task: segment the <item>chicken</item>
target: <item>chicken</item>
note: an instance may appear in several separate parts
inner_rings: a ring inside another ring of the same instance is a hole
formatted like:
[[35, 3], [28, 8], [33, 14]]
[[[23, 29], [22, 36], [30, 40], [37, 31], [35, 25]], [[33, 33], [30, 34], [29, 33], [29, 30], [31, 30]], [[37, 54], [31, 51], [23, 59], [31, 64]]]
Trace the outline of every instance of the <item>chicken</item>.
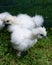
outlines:
[[8, 12], [2, 12], [4, 13], [0, 13], [0, 31], [5, 25], [5, 21], [4, 21], [6, 17], [10, 15]]
[[21, 56], [21, 54], [24, 50], [25, 51], [31, 47], [35, 46], [34, 45], [34, 43], [35, 45], [38, 39], [39, 38], [43, 38], [41, 37], [45, 38], [47, 33], [45, 28], [43, 27], [36, 28], [31, 30], [23, 28], [19, 26], [14, 26], [13, 31], [12, 29], [13, 33], [12, 31], [11, 36], [12, 47], [17, 50], [19, 51], [18, 56]]

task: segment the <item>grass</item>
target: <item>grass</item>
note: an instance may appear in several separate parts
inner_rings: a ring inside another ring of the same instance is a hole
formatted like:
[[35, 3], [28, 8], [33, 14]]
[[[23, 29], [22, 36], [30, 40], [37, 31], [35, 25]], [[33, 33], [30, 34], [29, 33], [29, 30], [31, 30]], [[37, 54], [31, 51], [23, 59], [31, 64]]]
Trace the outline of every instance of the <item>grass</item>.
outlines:
[[[10, 40], [10, 35], [6, 30], [2, 30], [1, 32], [0, 30], [0, 65], [52, 65], [52, 35], [51, 37], [52, 33], [50, 30], [48, 33], [48, 38], [47, 39], [43, 39], [39, 40], [38, 41], [36, 45], [34, 45], [34, 47], [29, 49], [28, 52], [28, 54], [26, 56], [22, 57], [17, 57], [17, 56], [11, 48], [10, 45], [11, 45]], [[6, 33], [6, 34], [5, 35], [5, 33]]]

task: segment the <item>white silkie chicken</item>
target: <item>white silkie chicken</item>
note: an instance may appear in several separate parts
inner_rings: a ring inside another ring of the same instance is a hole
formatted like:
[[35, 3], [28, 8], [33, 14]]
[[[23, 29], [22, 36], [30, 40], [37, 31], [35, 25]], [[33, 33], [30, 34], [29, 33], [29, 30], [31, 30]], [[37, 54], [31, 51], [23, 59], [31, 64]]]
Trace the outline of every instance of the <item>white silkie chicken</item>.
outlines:
[[31, 30], [24, 28], [23, 28], [19, 26], [13, 26], [13, 29], [10, 28], [10, 30], [12, 33], [11, 32], [11, 37], [12, 47], [17, 50], [19, 51], [18, 56], [21, 56], [22, 52], [25, 51], [31, 47], [33, 47], [34, 43], [35, 45], [39, 37], [40, 38], [45, 38], [47, 34], [46, 29], [43, 27], [41, 27], [35, 28]]
[[4, 13], [0, 13], [0, 30], [5, 26], [5, 22], [4, 21], [6, 17], [7, 16], [11, 15], [7, 12], [2, 12]]

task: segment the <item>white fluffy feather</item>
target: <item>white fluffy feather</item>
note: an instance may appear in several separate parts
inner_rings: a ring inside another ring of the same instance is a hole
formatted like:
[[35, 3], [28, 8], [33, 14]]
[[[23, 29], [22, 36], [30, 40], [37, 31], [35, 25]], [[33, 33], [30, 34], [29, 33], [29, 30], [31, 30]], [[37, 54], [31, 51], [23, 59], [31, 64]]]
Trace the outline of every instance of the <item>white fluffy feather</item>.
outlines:
[[[16, 30], [12, 29], [14, 30], [11, 35], [11, 40], [13, 48], [17, 50], [22, 51], [26, 50], [31, 47], [37, 42], [38, 36], [40, 34], [44, 34], [42, 35], [46, 36], [46, 32], [45, 28], [39, 27], [41, 28], [36, 28], [31, 30], [23, 28], [16, 26], [18, 27], [14, 27], [15, 29]], [[40, 37], [39, 36], [39, 38], [40, 38]]]
[[34, 22], [33, 22], [31, 17], [29, 15], [25, 14], [19, 14], [17, 17], [17, 21], [19, 25], [25, 28], [31, 29], [35, 27], [35, 26]]
[[32, 31], [29, 30], [24, 28], [18, 27], [16, 27], [16, 31], [15, 29], [11, 35], [11, 40], [13, 48], [18, 50], [21, 51], [22, 51], [26, 50], [34, 45], [37, 41], [36, 37], [35, 39], [31, 39], [32, 35], [33, 37]]
[[32, 19], [34, 22], [36, 26], [36, 27], [41, 26], [43, 25], [44, 19], [43, 17], [39, 15], [36, 15], [32, 17]]
[[7, 12], [2, 12], [4, 13], [0, 13], [0, 19], [2, 20], [6, 19], [4, 18], [8, 16], [9, 15], [11, 15]]

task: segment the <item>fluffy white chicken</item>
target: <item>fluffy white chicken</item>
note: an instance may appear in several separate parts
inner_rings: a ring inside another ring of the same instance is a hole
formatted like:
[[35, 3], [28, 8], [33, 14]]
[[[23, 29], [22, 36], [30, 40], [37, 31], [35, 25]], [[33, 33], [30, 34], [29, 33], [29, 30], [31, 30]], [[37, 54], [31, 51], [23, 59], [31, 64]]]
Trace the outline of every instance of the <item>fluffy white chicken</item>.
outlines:
[[23, 28], [19, 26], [14, 26], [12, 30], [11, 28], [10, 30], [12, 33], [11, 32], [11, 37], [12, 47], [17, 50], [19, 51], [18, 56], [21, 56], [21, 54], [24, 50], [25, 51], [31, 47], [33, 47], [33, 45], [37, 42], [38, 38], [43, 38], [41, 37], [45, 38], [47, 33], [45, 28], [43, 27], [36, 28], [31, 30]]
[[5, 13], [0, 13], [0, 29], [1, 29], [5, 26], [5, 22], [4, 21], [6, 17], [7, 16], [11, 15], [7, 12], [3, 12]]

